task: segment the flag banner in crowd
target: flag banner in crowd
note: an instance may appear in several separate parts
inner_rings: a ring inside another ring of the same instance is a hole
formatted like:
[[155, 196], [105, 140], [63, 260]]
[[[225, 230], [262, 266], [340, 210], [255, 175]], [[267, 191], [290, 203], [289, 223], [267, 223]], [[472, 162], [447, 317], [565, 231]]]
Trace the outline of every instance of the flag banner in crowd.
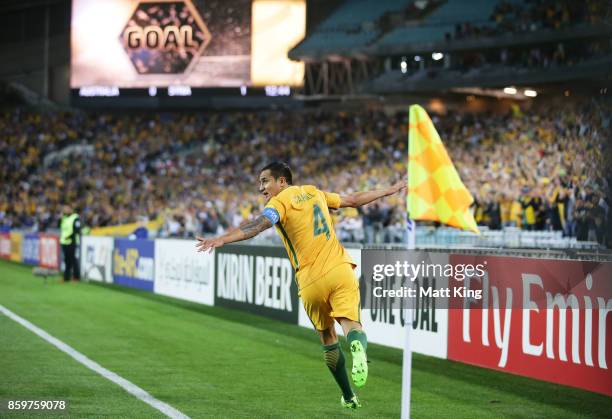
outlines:
[[[154, 220], [145, 222], [137, 222], [125, 224], [110, 226], [91, 228], [91, 235], [96, 236], [104, 236], [127, 237], [135, 233], [140, 228], [145, 228], [149, 231], [156, 231], [160, 229], [164, 221], [164, 217], [159, 217]], [[137, 237], [141, 239], [145, 237]]]
[[407, 207], [411, 219], [418, 220], [437, 221], [458, 228], [471, 231], [480, 234], [472, 213], [469, 208], [474, 199], [461, 180], [427, 112], [420, 105], [411, 105], [409, 112], [409, 141], [408, 164], [408, 190]]

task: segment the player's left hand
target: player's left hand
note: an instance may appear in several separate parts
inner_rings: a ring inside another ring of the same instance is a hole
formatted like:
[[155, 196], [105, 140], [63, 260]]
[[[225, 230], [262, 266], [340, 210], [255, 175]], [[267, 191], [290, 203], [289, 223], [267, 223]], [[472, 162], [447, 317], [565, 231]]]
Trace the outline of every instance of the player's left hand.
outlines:
[[391, 186], [388, 190], [388, 195], [392, 195], [406, 189], [407, 185], [407, 183], [405, 180], [401, 180], [403, 181], [400, 181]]
[[220, 247], [224, 245], [223, 239], [219, 237], [208, 238], [208, 239], [200, 237], [196, 237], [197, 241], [196, 248], [198, 252], [203, 252], [208, 250], [211, 254], [215, 247]]

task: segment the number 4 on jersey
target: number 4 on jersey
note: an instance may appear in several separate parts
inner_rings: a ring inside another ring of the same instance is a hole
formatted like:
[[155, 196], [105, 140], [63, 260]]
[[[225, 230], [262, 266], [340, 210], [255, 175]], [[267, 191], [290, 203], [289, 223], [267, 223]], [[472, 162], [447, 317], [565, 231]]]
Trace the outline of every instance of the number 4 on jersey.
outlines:
[[330, 232], [322, 210], [316, 203], [313, 207], [314, 215], [313, 213], [314, 225], [314, 235], [315, 237], [321, 234], [325, 233], [327, 241], [330, 237]]

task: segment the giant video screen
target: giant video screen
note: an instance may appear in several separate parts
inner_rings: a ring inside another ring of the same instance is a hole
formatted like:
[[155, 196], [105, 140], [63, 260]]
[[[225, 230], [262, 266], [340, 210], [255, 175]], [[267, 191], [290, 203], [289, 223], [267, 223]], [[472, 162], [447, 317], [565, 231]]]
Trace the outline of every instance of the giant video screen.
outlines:
[[93, 86], [114, 86], [118, 88], [135, 88], [164, 87], [176, 85], [217, 88], [228, 87], [277, 85], [298, 86], [303, 82], [304, 64], [287, 59], [287, 52], [305, 36], [306, 0], [73, 0], [71, 40], [71, 88]]

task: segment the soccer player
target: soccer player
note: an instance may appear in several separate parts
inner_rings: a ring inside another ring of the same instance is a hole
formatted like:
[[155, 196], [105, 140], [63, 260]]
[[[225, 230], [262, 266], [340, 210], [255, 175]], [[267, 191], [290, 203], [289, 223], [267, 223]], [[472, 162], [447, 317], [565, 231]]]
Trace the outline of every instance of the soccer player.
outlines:
[[307, 314], [320, 336], [326, 364], [342, 391], [341, 404], [345, 407], [355, 409], [361, 406], [358, 398], [352, 391], [345, 367], [345, 359], [335, 332], [334, 320], [340, 324], [348, 341], [352, 355], [352, 379], [356, 387], [362, 387], [366, 382], [368, 371], [366, 351], [367, 339], [360, 322], [360, 304], [359, 283], [353, 271], [355, 264], [336, 237], [329, 212], [330, 208], [358, 207], [405, 189], [406, 185], [404, 180], [386, 189], [363, 192], [347, 195], [324, 192], [311, 185], [293, 186], [292, 172], [286, 163], [273, 162], [262, 169], [259, 178], [259, 190], [268, 202], [260, 216], [221, 236], [207, 239], [198, 237], [197, 249], [201, 252], [235, 242], [251, 238], [274, 225], [280, 235], [296, 274], [299, 292]]

